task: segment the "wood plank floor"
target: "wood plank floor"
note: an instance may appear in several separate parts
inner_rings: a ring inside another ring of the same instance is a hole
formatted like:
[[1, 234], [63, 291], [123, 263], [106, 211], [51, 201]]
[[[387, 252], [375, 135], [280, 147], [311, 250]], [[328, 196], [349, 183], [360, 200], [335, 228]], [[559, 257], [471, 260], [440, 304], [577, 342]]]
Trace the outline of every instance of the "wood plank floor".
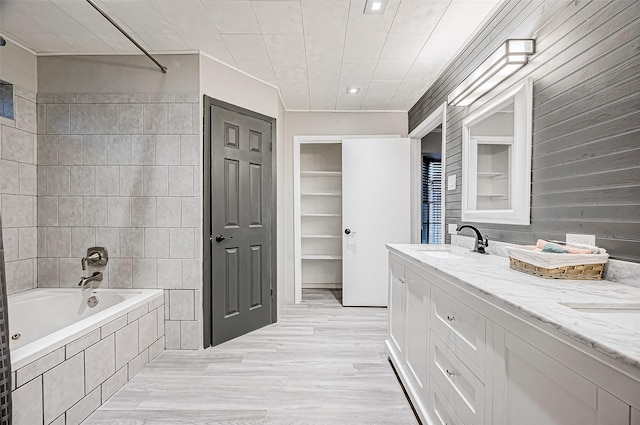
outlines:
[[303, 303], [285, 307], [278, 323], [210, 349], [197, 351], [165, 351], [83, 423], [86, 425], [275, 424], [341, 425], [346, 424], [386, 424], [401, 425], [418, 423], [384, 354], [384, 339], [386, 332], [387, 310], [377, 308], [343, 308], [337, 299], [339, 292], [306, 291]]

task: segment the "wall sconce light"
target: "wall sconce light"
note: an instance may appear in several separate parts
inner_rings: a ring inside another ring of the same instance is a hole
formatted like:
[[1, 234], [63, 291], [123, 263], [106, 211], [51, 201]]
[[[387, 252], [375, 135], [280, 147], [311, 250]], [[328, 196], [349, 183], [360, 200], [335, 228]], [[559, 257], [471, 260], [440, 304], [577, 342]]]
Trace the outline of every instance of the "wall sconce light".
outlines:
[[535, 53], [535, 39], [509, 39], [493, 53], [464, 80], [448, 97], [448, 104], [455, 106], [469, 106], [474, 102], [528, 63], [529, 56]]

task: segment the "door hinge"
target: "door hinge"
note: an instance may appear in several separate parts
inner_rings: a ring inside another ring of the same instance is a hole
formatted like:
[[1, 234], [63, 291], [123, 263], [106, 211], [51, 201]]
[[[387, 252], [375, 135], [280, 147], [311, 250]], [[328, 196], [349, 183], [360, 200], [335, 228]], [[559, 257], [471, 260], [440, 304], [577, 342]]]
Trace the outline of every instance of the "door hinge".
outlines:
[[273, 288], [271, 288], [270, 291], [270, 296], [273, 296]]
[[269, 145], [270, 151], [272, 151], [272, 143], [271, 141]]

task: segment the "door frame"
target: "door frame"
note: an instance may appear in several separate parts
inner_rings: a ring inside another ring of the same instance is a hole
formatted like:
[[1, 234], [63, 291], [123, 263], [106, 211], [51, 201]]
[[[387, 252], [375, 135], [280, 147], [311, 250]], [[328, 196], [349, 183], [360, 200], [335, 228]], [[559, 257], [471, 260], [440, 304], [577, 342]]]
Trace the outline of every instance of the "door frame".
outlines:
[[293, 138], [293, 204], [294, 229], [294, 300], [295, 304], [299, 304], [302, 299], [301, 235], [300, 196], [300, 149], [302, 144], [323, 144], [334, 143], [341, 144], [345, 140], [351, 139], [374, 138], [401, 138], [401, 135], [395, 134], [390, 135], [294, 135]]
[[441, 213], [442, 219], [441, 230], [442, 234], [441, 243], [446, 244], [446, 222], [445, 218], [446, 210], [446, 205], [445, 200], [447, 187], [446, 164], [446, 142], [447, 132], [446, 128], [447, 112], [447, 104], [445, 101], [435, 110], [412, 131], [407, 136], [412, 139], [412, 147], [417, 148], [411, 153], [412, 168], [412, 175], [411, 179], [412, 183], [412, 243], [421, 244], [420, 230], [421, 222], [421, 202], [417, 202], [421, 197], [422, 182], [421, 169], [422, 154], [421, 149], [421, 139], [428, 134], [439, 125], [442, 125], [442, 144], [441, 148], [442, 152], [441, 167], [442, 172]]
[[211, 185], [212, 173], [210, 137], [212, 124], [209, 113], [212, 106], [216, 106], [227, 110], [258, 119], [270, 123], [271, 127], [271, 160], [272, 164], [271, 181], [271, 208], [272, 212], [271, 227], [271, 288], [272, 292], [271, 303], [271, 323], [277, 323], [277, 183], [277, 134], [276, 119], [205, 95], [203, 97], [203, 172], [204, 178], [203, 185], [203, 231], [202, 235], [203, 245], [203, 335], [204, 348], [210, 347], [213, 341], [212, 268], [212, 245], [211, 232], [212, 228]]

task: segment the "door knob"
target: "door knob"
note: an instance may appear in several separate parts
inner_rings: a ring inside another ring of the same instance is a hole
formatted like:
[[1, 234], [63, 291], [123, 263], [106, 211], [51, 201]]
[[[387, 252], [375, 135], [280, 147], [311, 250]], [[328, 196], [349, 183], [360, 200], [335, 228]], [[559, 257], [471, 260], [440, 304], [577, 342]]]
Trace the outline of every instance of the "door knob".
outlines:
[[357, 233], [353, 231], [348, 228], [344, 230], [344, 233], [347, 235], [351, 234], [355, 234]]
[[226, 237], [220, 234], [215, 237], [215, 241], [219, 243], [220, 242], [224, 241], [226, 239], [231, 239], [234, 237]]

